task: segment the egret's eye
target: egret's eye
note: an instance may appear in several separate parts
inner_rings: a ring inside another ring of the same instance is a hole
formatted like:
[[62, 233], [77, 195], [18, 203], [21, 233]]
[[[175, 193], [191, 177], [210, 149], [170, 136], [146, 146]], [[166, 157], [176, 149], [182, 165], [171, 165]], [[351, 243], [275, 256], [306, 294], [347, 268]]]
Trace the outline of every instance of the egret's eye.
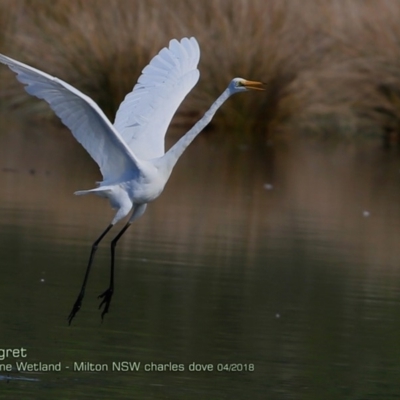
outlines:
[[238, 87], [244, 86], [243, 85], [243, 83], [241, 81], [237, 81], [235, 86]]

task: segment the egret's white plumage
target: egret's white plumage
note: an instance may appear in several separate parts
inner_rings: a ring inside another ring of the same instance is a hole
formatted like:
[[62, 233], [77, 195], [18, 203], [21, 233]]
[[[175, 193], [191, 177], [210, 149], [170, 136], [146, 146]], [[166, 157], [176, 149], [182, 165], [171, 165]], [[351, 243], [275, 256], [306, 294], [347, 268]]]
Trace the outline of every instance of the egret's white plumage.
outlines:
[[263, 90], [261, 83], [238, 78], [233, 79], [227, 88], [198, 122], [165, 154], [164, 147], [164, 138], [172, 117], [183, 100], [199, 79], [199, 72], [197, 68], [200, 56], [200, 49], [195, 38], [184, 38], [180, 41], [171, 40], [168, 48], [163, 48], [143, 70], [132, 92], [127, 95], [119, 108], [113, 125], [94, 101], [67, 83], [46, 73], [0, 54], [0, 62], [6, 65], [17, 74], [17, 79], [24, 84], [28, 93], [46, 101], [99, 166], [103, 179], [98, 188], [75, 192], [80, 195], [92, 192], [108, 199], [117, 212], [110, 224], [93, 245], [81, 290], [68, 318], [70, 324], [81, 305], [87, 281], [97, 246], [113, 225], [133, 211], [127, 223], [111, 243], [111, 274], [109, 288], [99, 296], [102, 300], [99, 308], [105, 305], [101, 316], [108, 312], [114, 288], [114, 256], [116, 243], [132, 222], [144, 213], [148, 202], [152, 201], [160, 195], [177, 161], [185, 149], [211, 120], [217, 110], [232, 94], [252, 89]]
[[17, 80], [26, 85], [25, 89], [29, 94], [45, 100], [70, 130], [77, 140], [98, 164], [104, 180], [112, 179], [123, 175], [126, 171], [138, 168], [138, 161], [127, 145], [100, 108], [93, 100], [69, 84], [57, 78], [22, 63], [0, 54], [0, 62], [9, 66], [17, 75]]
[[164, 137], [171, 120], [181, 102], [195, 85], [199, 78], [199, 71], [197, 67], [200, 56], [200, 51], [197, 41], [193, 38], [189, 39], [185, 38], [180, 42], [173, 39], [170, 43], [169, 49], [165, 48], [161, 50], [159, 54], [153, 58], [148, 66], [144, 68], [132, 92], [127, 95], [117, 111], [114, 126], [134, 153], [142, 159], [150, 159], [160, 157], [164, 154]]

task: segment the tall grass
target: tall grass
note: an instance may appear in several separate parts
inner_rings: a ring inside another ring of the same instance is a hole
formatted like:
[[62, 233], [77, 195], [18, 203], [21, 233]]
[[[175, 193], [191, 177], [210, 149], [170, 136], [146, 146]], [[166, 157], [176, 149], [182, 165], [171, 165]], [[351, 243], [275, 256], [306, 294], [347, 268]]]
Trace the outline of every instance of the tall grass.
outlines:
[[[400, 119], [400, 3], [392, 0], [305, 0], [301, 1], [285, 0], [209, 0], [202, 2], [190, 0], [19, 0], [14, 7], [13, 28], [5, 24], [0, 26], [1, 34], [0, 49], [11, 56], [61, 78], [76, 86], [95, 100], [112, 119], [120, 102], [132, 88], [141, 70], [151, 58], [174, 37], [196, 36], [202, 49], [200, 65], [201, 80], [180, 110], [176, 122], [190, 124], [201, 115], [235, 75], [267, 82], [267, 92], [231, 98], [218, 113], [213, 124], [243, 134], [259, 132], [263, 135], [285, 129], [305, 129], [320, 132], [353, 132], [369, 130], [375, 132], [387, 129], [400, 129]], [[17, 106], [27, 101], [20, 88], [8, 76], [1, 84], [2, 103]], [[0, 0], [0, 23], [3, 10], [10, 0]], [[30, 101], [30, 110], [37, 110]]]
[[320, 15], [319, 29], [323, 36], [329, 37], [331, 44], [329, 62], [316, 70], [310, 69], [302, 76], [299, 85], [306, 105], [296, 117], [300, 124], [309, 128], [327, 132], [358, 133], [368, 133], [385, 132], [390, 128], [399, 132], [400, 108], [397, 104], [400, 91], [400, 27], [398, 23], [400, 16], [400, 3], [389, 0], [373, 1], [342, 0], [323, 2], [320, 10], [324, 10], [324, 15]]

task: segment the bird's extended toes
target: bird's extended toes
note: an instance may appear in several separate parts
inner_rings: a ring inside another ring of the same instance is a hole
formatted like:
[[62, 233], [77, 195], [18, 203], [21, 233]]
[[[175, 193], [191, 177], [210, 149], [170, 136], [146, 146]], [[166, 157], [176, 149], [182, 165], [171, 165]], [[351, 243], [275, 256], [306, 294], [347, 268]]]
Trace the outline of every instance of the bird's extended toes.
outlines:
[[71, 324], [71, 323], [77, 312], [80, 310], [82, 301], [80, 300], [82, 299], [78, 299], [75, 303], [68, 317], [68, 322], [70, 326]]
[[104, 319], [104, 315], [108, 312], [111, 301], [113, 294], [113, 290], [110, 288], [108, 289], [98, 296], [99, 300], [101, 298], [102, 300], [99, 306], [99, 308], [100, 310], [103, 306], [104, 304], [104, 308], [101, 315], [102, 320]]

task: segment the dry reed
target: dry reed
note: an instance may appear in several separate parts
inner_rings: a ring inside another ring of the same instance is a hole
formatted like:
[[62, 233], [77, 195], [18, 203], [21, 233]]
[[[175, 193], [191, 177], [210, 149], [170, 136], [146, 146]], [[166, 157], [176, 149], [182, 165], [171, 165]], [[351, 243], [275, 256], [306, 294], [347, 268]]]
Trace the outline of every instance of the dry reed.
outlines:
[[[1, 39], [0, 51], [61, 78], [76, 86], [95, 100], [111, 119], [125, 94], [129, 92], [145, 64], [173, 37], [196, 36], [203, 51], [200, 64], [201, 80], [182, 107], [175, 122], [191, 123], [200, 116], [234, 75], [266, 81], [268, 89], [265, 93], [233, 97], [218, 113], [213, 124], [244, 134], [257, 131], [264, 135], [284, 128], [332, 132], [380, 131], [386, 129], [400, 129], [400, 29], [397, 22], [400, 16], [400, 3], [389, 0], [376, 1], [344, 0], [304, 0], [300, 2], [288, 0], [238, 0], [231, 2], [224, 0], [210, 0], [201, 3], [194, 0], [54, 0], [20, 0], [16, 2], [0, 0]], [[20, 88], [8, 76], [7, 82], [1, 82], [2, 103], [17, 107], [27, 101]], [[12, 14], [13, 27], [2, 23], [5, 9]], [[38, 103], [29, 102], [29, 110], [37, 111]]]

